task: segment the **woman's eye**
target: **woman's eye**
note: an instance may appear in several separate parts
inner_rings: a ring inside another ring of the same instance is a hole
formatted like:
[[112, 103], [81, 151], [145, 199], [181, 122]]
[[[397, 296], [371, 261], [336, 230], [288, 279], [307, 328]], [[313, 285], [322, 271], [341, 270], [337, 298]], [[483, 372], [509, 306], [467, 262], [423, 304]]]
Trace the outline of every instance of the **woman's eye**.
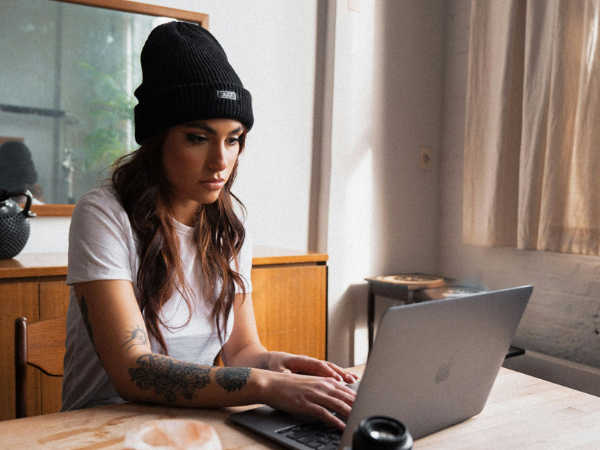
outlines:
[[189, 142], [196, 143], [201, 143], [206, 142], [209, 140], [205, 136], [193, 134], [186, 134], [186, 138]]
[[234, 145], [238, 145], [240, 141], [239, 137], [232, 137], [233, 138], [229, 138], [227, 141], [228, 144], [233, 146]]

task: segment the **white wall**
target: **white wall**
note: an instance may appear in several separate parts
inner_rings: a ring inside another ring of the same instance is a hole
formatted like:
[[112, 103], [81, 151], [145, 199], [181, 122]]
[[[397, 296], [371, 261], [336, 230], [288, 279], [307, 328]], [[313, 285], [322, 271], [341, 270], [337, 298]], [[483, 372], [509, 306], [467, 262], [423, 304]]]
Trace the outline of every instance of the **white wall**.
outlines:
[[70, 217], [39, 217], [30, 219], [30, 236], [25, 246], [20, 254], [33, 253], [59, 253], [66, 252], [68, 248], [68, 235], [70, 223]]
[[440, 176], [440, 270], [443, 275], [454, 277], [475, 279], [491, 289], [524, 284], [534, 284], [534, 293], [517, 333], [515, 343], [530, 350], [600, 368], [600, 258], [546, 252], [522, 251], [511, 248], [487, 248], [464, 245], [461, 238], [464, 128], [470, 9], [470, 0], [454, 0], [445, 4], [446, 29], [444, 53], [444, 108], [442, 142], [442, 158]]

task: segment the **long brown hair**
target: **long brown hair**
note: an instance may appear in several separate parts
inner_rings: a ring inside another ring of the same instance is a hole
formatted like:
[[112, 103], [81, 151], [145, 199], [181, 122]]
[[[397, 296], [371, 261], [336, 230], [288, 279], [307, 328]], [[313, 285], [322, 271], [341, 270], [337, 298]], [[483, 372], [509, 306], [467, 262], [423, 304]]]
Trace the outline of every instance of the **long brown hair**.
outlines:
[[[162, 154], [166, 131], [143, 142], [139, 149], [118, 159], [113, 165], [112, 184], [130, 221], [138, 247], [140, 263], [137, 275], [137, 285], [141, 294], [140, 305], [147, 329], [168, 355], [168, 349], [159, 325], [166, 326], [159, 313], [163, 306], [177, 289], [188, 304], [191, 319], [193, 308], [192, 295], [185, 281], [179, 253], [179, 240], [174, 227], [169, 202], [170, 188], [162, 166]], [[194, 241], [197, 247], [203, 275], [203, 294], [208, 306], [212, 308], [211, 317], [216, 327], [219, 338], [222, 344], [227, 328], [229, 314], [233, 306], [237, 287], [245, 293], [245, 280], [239, 272], [239, 255], [245, 239], [245, 230], [242, 222], [234, 210], [234, 201], [239, 205], [241, 212], [246, 213], [243, 204], [230, 190], [237, 174], [238, 158], [228, 180], [214, 203], [200, 206], [196, 214], [194, 224]], [[244, 148], [247, 129], [239, 138], [241, 155]], [[233, 262], [237, 270], [230, 267]]]

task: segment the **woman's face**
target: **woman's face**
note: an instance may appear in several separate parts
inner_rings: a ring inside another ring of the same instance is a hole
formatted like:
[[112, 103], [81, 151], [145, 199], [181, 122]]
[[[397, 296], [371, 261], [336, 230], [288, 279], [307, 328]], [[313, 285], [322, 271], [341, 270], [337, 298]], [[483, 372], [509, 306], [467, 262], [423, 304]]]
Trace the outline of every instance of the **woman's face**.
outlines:
[[240, 138], [244, 131], [242, 124], [238, 121], [230, 119], [211, 119], [191, 122], [173, 127], [168, 130], [162, 149], [162, 162], [166, 177], [170, 187], [170, 197], [171, 205], [177, 221], [191, 226], [199, 204], [209, 204], [215, 202], [230, 176], [238, 157], [241, 147]]

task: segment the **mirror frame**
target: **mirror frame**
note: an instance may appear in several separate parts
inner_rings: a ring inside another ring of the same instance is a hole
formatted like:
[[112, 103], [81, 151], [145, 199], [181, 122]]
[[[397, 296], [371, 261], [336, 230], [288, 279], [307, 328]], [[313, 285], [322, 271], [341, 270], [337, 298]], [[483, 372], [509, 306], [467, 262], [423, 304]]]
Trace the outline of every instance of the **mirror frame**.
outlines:
[[[141, 14], [160, 17], [169, 17], [175, 19], [196, 23], [206, 29], [209, 29], [209, 17], [207, 14], [172, 8], [125, 0], [52, 0], [57, 2], [77, 4], [92, 7], [115, 10], [131, 13]], [[47, 217], [58, 216], [71, 217], [75, 205], [67, 204], [48, 204], [46, 205], [32, 205], [31, 210], [38, 216], [45, 216]]]

